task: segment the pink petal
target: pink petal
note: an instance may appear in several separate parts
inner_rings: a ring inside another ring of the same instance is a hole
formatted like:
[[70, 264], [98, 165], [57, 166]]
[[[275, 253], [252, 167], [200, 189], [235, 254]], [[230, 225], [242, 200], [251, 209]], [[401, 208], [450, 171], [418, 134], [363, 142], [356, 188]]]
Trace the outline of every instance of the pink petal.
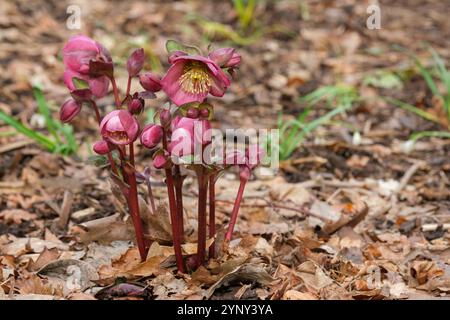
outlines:
[[91, 78], [87, 81], [89, 82], [89, 86], [93, 94], [96, 98], [101, 98], [107, 95], [109, 86], [109, 81], [108, 77], [104, 76], [99, 77], [95, 78]]

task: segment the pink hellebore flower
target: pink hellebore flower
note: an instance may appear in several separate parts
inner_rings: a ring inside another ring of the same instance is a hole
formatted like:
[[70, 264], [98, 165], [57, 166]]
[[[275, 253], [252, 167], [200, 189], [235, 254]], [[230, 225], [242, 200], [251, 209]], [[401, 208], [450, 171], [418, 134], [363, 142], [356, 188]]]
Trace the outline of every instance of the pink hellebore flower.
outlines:
[[139, 131], [139, 125], [136, 119], [129, 111], [125, 110], [114, 110], [108, 114], [104, 117], [100, 124], [100, 129], [102, 137], [107, 141], [113, 144], [120, 145], [126, 145], [131, 143], [135, 141], [138, 135]]
[[64, 73], [64, 81], [66, 85], [71, 91], [76, 89], [71, 78], [75, 77], [87, 81], [94, 95], [98, 98], [105, 96], [108, 90], [109, 80], [106, 76], [96, 77], [89, 77], [89, 64], [91, 60], [99, 60], [107, 62], [111, 62], [112, 60], [109, 53], [101, 44], [90, 38], [83, 35], [78, 35], [69, 39], [62, 51], [64, 64], [66, 65], [66, 69]]
[[140, 138], [141, 144], [147, 148], [151, 149], [155, 147], [161, 142], [163, 135], [163, 130], [161, 126], [159, 125], [150, 124], [143, 128]]
[[182, 105], [191, 102], [202, 102], [210, 92], [213, 96], [222, 97], [226, 90], [231, 83], [229, 79], [217, 63], [210, 59], [199, 55], [182, 55], [171, 59], [172, 65], [161, 81], [162, 89], [173, 102], [178, 105]]

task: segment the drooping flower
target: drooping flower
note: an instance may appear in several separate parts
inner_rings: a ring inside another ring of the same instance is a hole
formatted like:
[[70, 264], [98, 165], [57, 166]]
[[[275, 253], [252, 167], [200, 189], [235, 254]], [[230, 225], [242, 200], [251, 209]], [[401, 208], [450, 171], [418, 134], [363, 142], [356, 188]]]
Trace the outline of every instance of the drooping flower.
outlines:
[[64, 123], [70, 122], [81, 110], [81, 108], [82, 104], [73, 99], [69, 99], [61, 106], [60, 113], [60, 120]]
[[161, 142], [163, 135], [163, 131], [162, 126], [153, 124], [148, 125], [143, 128], [140, 138], [141, 144], [147, 148], [151, 149], [155, 147]]
[[105, 76], [94, 77], [90, 76], [90, 62], [93, 60], [111, 63], [112, 61], [110, 54], [101, 44], [90, 38], [83, 35], [78, 35], [69, 39], [62, 51], [63, 57], [63, 61], [66, 67], [64, 74], [64, 81], [66, 85], [71, 91], [77, 89], [73, 82], [73, 78], [81, 79], [87, 82], [94, 96], [98, 98], [105, 96], [108, 90], [109, 79]]
[[208, 94], [219, 97], [223, 96], [226, 90], [231, 83], [229, 79], [217, 63], [210, 59], [199, 55], [181, 55], [171, 59], [172, 65], [161, 81], [162, 89], [175, 104], [180, 105], [195, 101], [202, 102], [206, 98]]
[[152, 92], [156, 92], [161, 90], [161, 82], [159, 78], [155, 75], [152, 73], [148, 72], [139, 76], [139, 80], [142, 87], [146, 90]]
[[104, 117], [100, 124], [100, 129], [103, 139], [114, 144], [119, 145], [125, 145], [134, 142], [137, 138], [139, 130], [139, 125], [136, 119], [129, 111], [125, 110], [114, 110], [108, 114]]
[[239, 65], [241, 61], [241, 57], [236, 51], [234, 48], [220, 48], [209, 53], [208, 57], [221, 67], [229, 68], [233, 68], [238, 66]]
[[129, 57], [127, 61], [127, 70], [130, 77], [134, 77], [138, 75], [142, 68], [144, 64], [145, 56], [144, 50], [143, 48], [139, 48], [134, 51], [133, 52]]

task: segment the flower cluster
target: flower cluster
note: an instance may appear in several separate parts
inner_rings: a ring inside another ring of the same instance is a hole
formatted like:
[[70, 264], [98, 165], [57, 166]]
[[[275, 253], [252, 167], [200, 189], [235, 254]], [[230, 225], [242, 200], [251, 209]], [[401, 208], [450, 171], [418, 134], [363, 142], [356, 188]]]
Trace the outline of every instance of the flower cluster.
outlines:
[[[151, 244], [149, 238], [144, 234], [142, 221], [140, 216], [137, 185], [144, 182], [147, 186], [149, 205], [154, 213], [156, 209], [150, 181], [151, 170], [147, 166], [144, 172], [138, 172], [135, 165], [134, 145], [138, 138], [142, 147], [153, 150], [152, 168], [165, 170], [174, 248], [177, 266], [180, 272], [185, 272], [186, 265], [181, 246], [184, 238], [183, 207], [182, 187], [184, 178], [181, 168], [192, 170], [198, 178], [198, 233], [197, 254], [190, 259], [197, 267], [203, 264], [207, 256], [206, 249], [207, 237], [215, 239], [215, 184], [220, 172], [234, 166], [238, 167], [241, 181], [227, 231], [225, 241], [230, 241], [243, 195], [245, 184], [263, 155], [256, 146], [249, 145], [245, 152], [224, 153], [222, 164], [206, 164], [201, 151], [199, 160], [192, 161], [196, 154], [195, 149], [205, 150], [212, 143], [211, 124], [215, 108], [207, 101], [208, 95], [222, 97], [231, 83], [231, 78], [242, 60], [234, 48], [223, 48], [204, 54], [199, 49], [182, 45], [172, 40], [167, 43], [169, 69], [161, 79], [152, 72], [142, 73], [145, 62], [144, 49], [138, 49], [131, 53], [127, 61], [128, 83], [122, 100], [114, 76], [114, 67], [110, 53], [99, 43], [85, 36], [79, 35], [71, 38], [63, 48], [63, 55], [65, 67], [64, 81], [72, 97], [63, 104], [60, 111], [60, 117], [63, 122], [71, 121], [80, 112], [82, 105], [87, 104], [94, 110], [99, 126], [100, 140], [94, 143], [93, 149], [97, 154], [107, 156], [113, 180], [119, 187], [127, 200], [130, 215], [134, 223], [137, 244], [143, 261]], [[170, 101], [159, 109], [153, 122], [141, 127], [138, 115], [145, 109], [145, 100], [157, 97], [155, 93], [162, 90]], [[96, 102], [107, 94], [111, 82], [115, 103], [114, 110], [102, 116]], [[143, 90], [139, 92], [131, 92], [131, 81], [137, 78]], [[215, 243], [209, 247], [208, 257], [213, 258], [215, 253]], [[209, 201], [209, 220], [206, 214]]]

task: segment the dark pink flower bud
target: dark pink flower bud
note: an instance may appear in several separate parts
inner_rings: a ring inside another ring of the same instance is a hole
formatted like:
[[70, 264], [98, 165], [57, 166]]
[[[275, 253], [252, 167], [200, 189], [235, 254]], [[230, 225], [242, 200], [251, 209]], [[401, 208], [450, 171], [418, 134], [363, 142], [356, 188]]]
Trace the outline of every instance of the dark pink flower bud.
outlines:
[[218, 65], [222, 67], [226, 65], [232, 58], [234, 53], [235, 53], [235, 49], [233, 48], [221, 48], [211, 52], [208, 57], [212, 60]]
[[154, 157], [153, 162], [153, 166], [157, 169], [161, 169], [166, 167], [169, 163], [168, 159], [167, 159], [166, 155], [162, 154], [158, 154]]
[[111, 151], [109, 145], [107, 141], [102, 140], [94, 143], [93, 147], [93, 151], [100, 155], [102, 155], [106, 154]]
[[129, 111], [125, 110], [114, 110], [108, 114], [104, 117], [100, 124], [100, 129], [102, 137], [107, 141], [119, 145], [124, 145], [129, 144], [135, 141], [138, 135], [139, 129], [139, 125], [136, 119]]
[[189, 118], [195, 119], [199, 117], [199, 110], [196, 108], [189, 108], [186, 113], [186, 116]]
[[155, 92], [160, 91], [161, 89], [161, 83], [159, 78], [155, 75], [151, 73], [146, 73], [139, 76], [140, 83], [143, 88], [148, 91]]
[[128, 110], [133, 114], [139, 114], [143, 111], [145, 102], [143, 99], [139, 98], [132, 98], [128, 104]]
[[224, 66], [225, 67], [230, 68], [234, 68], [236, 67], [240, 64], [241, 60], [241, 55], [237, 54], [239, 53], [234, 52], [231, 58]]
[[78, 102], [73, 99], [69, 99], [61, 106], [60, 113], [60, 120], [64, 123], [70, 122], [80, 111], [81, 109], [81, 103]]
[[170, 111], [166, 109], [162, 109], [159, 114], [160, 120], [161, 125], [165, 127], [170, 124], [171, 116]]
[[138, 75], [142, 68], [144, 64], [145, 56], [144, 50], [143, 48], [139, 48], [134, 51], [129, 57], [127, 63], [127, 70], [130, 77], [134, 77]]
[[163, 130], [161, 126], [153, 124], [150, 124], [143, 128], [140, 138], [141, 144], [147, 148], [151, 149], [155, 147], [161, 142], [163, 135]]
[[208, 118], [210, 114], [210, 111], [206, 108], [202, 109], [200, 111], [200, 116], [203, 118]]

